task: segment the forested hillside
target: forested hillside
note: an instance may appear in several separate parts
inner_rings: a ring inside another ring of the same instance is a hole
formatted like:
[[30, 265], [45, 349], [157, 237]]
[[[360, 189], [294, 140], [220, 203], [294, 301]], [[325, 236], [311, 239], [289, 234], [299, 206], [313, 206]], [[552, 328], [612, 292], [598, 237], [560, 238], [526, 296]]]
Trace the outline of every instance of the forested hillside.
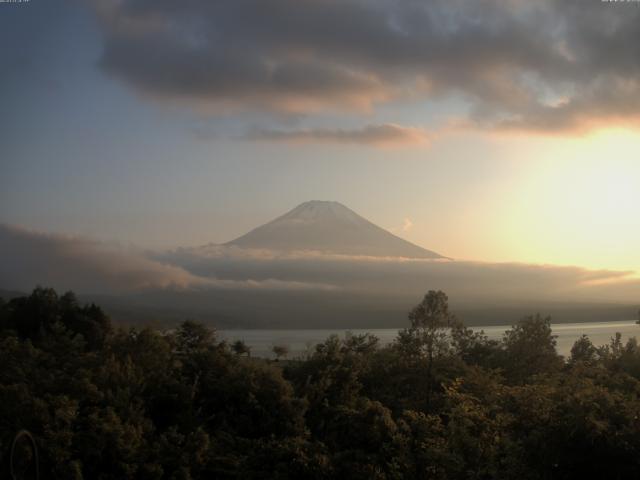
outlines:
[[[549, 319], [535, 316], [517, 322], [499, 342], [470, 331], [449, 313], [446, 294], [432, 291], [410, 312], [407, 325], [391, 346], [381, 347], [373, 335], [330, 337], [305, 358], [270, 361], [251, 357], [248, 349], [218, 341], [215, 331], [190, 320], [169, 334], [149, 329], [114, 328], [100, 306], [79, 304], [72, 292], [59, 296], [53, 290], [37, 288], [31, 295], [0, 302], [0, 478], [9, 477], [9, 456], [14, 437], [22, 428], [32, 432], [38, 447], [41, 478], [80, 479], [319, 478], [380, 479], [506, 479], [637, 478], [640, 473], [640, 349], [634, 338], [623, 345], [618, 337], [605, 347], [595, 348], [585, 336], [576, 343], [568, 360], [557, 355]], [[30, 474], [34, 463], [21, 443], [13, 454], [17, 467]]]

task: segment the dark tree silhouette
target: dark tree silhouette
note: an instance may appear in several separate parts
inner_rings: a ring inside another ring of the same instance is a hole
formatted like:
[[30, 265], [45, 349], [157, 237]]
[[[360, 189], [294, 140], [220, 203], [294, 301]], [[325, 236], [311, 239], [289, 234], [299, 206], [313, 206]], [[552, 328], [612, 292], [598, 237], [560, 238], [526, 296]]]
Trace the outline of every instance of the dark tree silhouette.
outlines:
[[[200, 478], [243, 479], [479, 479], [599, 479], [638, 478], [640, 471], [640, 347], [634, 337], [625, 343], [618, 333], [607, 346], [595, 347], [586, 336], [577, 340], [567, 363], [557, 353], [549, 319], [537, 315], [518, 322], [499, 340], [489, 340], [484, 334], [467, 329], [450, 314], [445, 293], [432, 291], [410, 313], [411, 324], [390, 346], [382, 346], [373, 334], [332, 336], [314, 348], [307, 358], [279, 362], [249, 357], [245, 342], [218, 342], [215, 331], [196, 321], [184, 321], [173, 331], [111, 327], [107, 316], [96, 305], [82, 305], [71, 292], [59, 297], [52, 289], [37, 288], [31, 295], [0, 303], [0, 478], [10, 478], [11, 448], [18, 432], [29, 430], [38, 449], [42, 479], [177, 479]], [[23, 444], [13, 447], [14, 467], [28, 466], [32, 451]], [[275, 346], [274, 353], [287, 353]]]
[[242, 340], [237, 340], [231, 344], [231, 348], [234, 352], [235, 353], [240, 356], [245, 354], [250, 357], [250, 347]]
[[289, 347], [285, 345], [273, 345], [272, 350], [278, 361], [281, 358], [285, 358], [288, 356], [289, 352]]

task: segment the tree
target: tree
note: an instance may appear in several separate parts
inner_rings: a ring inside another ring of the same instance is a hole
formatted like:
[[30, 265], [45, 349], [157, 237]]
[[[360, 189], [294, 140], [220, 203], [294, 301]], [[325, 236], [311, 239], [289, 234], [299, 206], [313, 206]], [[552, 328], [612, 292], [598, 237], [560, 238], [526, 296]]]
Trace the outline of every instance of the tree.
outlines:
[[354, 334], [351, 332], [347, 332], [343, 341], [343, 350], [359, 354], [364, 354], [364, 355], [372, 353], [378, 348], [379, 342], [379, 338], [369, 333], [361, 334]]
[[598, 355], [598, 349], [593, 344], [587, 335], [582, 335], [574, 344], [571, 349], [570, 363], [582, 362], [588, 364], [593, 364], [596, 362]]
[[9, 301], [7, 306], [8, 314], [8, 326], [16, 331], [20, 337], [24, 339], [28, 338], [35, 342], [42, 340], [60, 318], [59, 311], [59, 301], [57, 293], [51, 288], [36, 287], [29, 296], [21, 297], [17, 297]]
[[73, 292], [68, 292], [60, 297], [53, 289], [37, 287], [29, 296], [13, 298], [3, 309], [5, 318], [3, 323], [6, 327], [15, 330], [21, 338], [40, 344], [45, 341], [49, 336], [64, 333], [70, 336], [81, 335], [85, 342], [87, 350], [97, 350], [102, 346], [112, 329], [109, 317], [95, 304], [81, 306]]
[[503, 344], [505, 357], [503, 366], [509, 378], [516, 383], [521, 383], [529, 376], [542, 373], [552, 373], [558, 370], [562, 365], [562, 357], [556, 353], [556, 337], [552, 333], [550, 317], [543, 317], [539, 314], [525, 318], [506, 331], [503, 337]]
[[7, 305], [5, 301], [1, 296], [0, 298], [0, 330], [4, 330], [8, 328], [9, 326], [7, 325], [8, 317]]
[[451, 342], [454, 352], [458, 356], [468, 365], [479, 365], [493, 369], [500, 355], [500, 345], [497, 340], [491, 339], [482, 331], [477, 332], [465, 326], [460, 322], [455, 322], [451, 328]]
[[[431, 291], [411, 313], [412, 326], [402, 331], [394, 345], [380, 347], [374, 335], [331, 336], [306, 359], [279, 365], [261, 358], [247, 360], [248, 346], [241, 340], [230, 346], [215, 339], [215, 331], [194, 321], [183, 322], [171, 335], [151, 329], [117, 328], [89, 347], [90, 332], [108, 318], [95, 306], [80, 306], [73, 293], [59, 296], [52, 290], [38, 289], [33, 294], [0, 306], [0, 371], [0, 477], [5, 479], [15, 433], [26, 428], [37, 442], [41, 469], [49, 478], [144, 479], [232, 478], [263, 479], [306, 478], [444, 479], [636, 478], [640, 469], [640, 346], [634, 337], [624, 342], [618, 333], [609, 344], [596, 349], [585, 335], [576, 342], [566, 369], [557, 355], [549, 318], [528, 317], [517, 324], [498, 342], [464, 327], [449, 314], [445, 294]], [[279, 359], [289, 350], [276, 344], [272, 349]], [[440, 388], [425, 409], [425, 398]]]
[[58, 307], [60, 316], [60, 320], [64, 326], [72, 332], [77, 334], [81, 334], [87, 343], [88, 350], [95, 350], [101, 347], [112, 330], [111, 324], [110, 320], [100, 307], [94, 304], [80, 306], [76, 296], [73, 292], [67, 292], [59, 298]]
[[410, 311], [409, 316], [411, 323], [410, 331], [414, 337], [418, 339], [424, 354], [425, 354], [431, 363], [434, 356], [448, 350], [449, 344], [448, 345], [449, 330], [455, 321], [454, 316], [450, 314], [448, 306], [448, 297], [443, 291], [432, 291], [427, 293], [419, 304]]
[[448, 297], [444, 292], [430, 290], [423, 299], [408, 315], [412, 326], [399, 336], [400, 343], [405, 342], [408, 351], [425, 357], [427, 365], [426, 373], [428, 384], [426, 403], [430, 404], [433, 379], [433, 365], [435, 357], [447, 353], [450, 347], [449, 341], [451, 328], [456, 321], [455, 317], [449, 312]]
[[248, 355], [246, 356], [250, 356], [250, 352], [251, 348], [242, 340], [237, 340], [231, 344], [231, 349], [239, 356], [246, 354]]
[[181, 323], [175, 334], [178, 348], [179, 351], [183, 353], [192, 353], [198, 351], [205, 350], [214, 344], [216, 336], [215, 334], [215, 330], [207, 327], [201, 323], [191, 320], [186, 320]]
[[278, 360], [281, 358], [286, 358], [289, 353], [289, 347], [285, 345], [274, 345], [272, 348], [273, 353], [276, 355], [276, 359]]

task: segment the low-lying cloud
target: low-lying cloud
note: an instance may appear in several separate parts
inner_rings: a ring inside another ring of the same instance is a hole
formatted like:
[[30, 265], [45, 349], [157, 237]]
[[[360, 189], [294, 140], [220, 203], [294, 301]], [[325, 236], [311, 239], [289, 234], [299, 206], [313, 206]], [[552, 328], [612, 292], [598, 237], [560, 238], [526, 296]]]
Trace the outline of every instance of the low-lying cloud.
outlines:
[[239, 280], [249, 277], [258, 280], [264, 278], [277, 278], [285, 282], [296, 281], [310, 284], [319, 283], [333, 285], [340, 291], [358, 294], [417, 297], [429, 289], [443, 289], [453, 297], [467, 301], [492, 302], [527, 301], [638, 302], [640, 298], [640, 282], [631, 271], [593, 270], [570, 266], [536, 265], [517, 263], [486, 263], [482, 262], [340, 255], [309, 251], [282, 252], [215, 245], [193, 249], [182, 249], [156, 254], [158, 259], [170, 264], [177, 265], [201, 277], [215, 276], [219, 278]]
[[143, 251], [83, 238], [33, 232], [19, 227], [0, 225], [0, 288], [28, 291], [38, 284], [81, 293], [106, 294], [124, 294], [157, 290], [194, 291], [220, 290], [338, 292], [345, 295], [408, 298], [417, 298], [429, 289], [443, 289], [454, 298], [468, 302], [551, 301], [588, 301], [637, 303], [640, 298], [640, 281], [630, 271], [590, 270], [577, 267], [401, 258], [342, 255], [308, 251], [280, 252], [219, 245], [159, 252]]
[[[101, 63], [105, 70], [119, 77], [145, 95], [163, 101], [188, 103], [198, 108], [283, 112], [306, 114], [319, 111], [366, 111], [381, 103], [408, 98], [415, 101], [461, 97], [468, 106], [468, 123], [479, 128], [552, 132], [589, 129], [608, 122], [636, 124], [640, 118], [640, 63], [635, 47], [640, 40], [640, 10], [634, 2], [609, 2], [574, 0], [509, 1], [495, 0], [402, 0], [219, 0], [192, 0], [180, 2], [165, 0], [92, 0], [105, 34], [105, 45]], [[313, 131], [265, 134], [273, 139], [341, 140], [367, 137], [367, 132]]]
[[330, 285], [315, 284], [311, 285], [297, 281], [283, 281], [276, 278], [262, 278], [257, 280], [249, 277], [240, 279], [220, 279], [212, 275], [202, 277], [189, 272], [180, 266], [150, 258], [143, 251], [84, 238], [41, 233], [9, 225], [0, 225], [0, 288], [28, 291], [38, 284], [53, 287], [60, 290], [72, 290], [82, 293], [107, 294], [120, 294], [162, 289], [175, 290], [210, 289], [252, 289], [281, 290], [332, 289]]

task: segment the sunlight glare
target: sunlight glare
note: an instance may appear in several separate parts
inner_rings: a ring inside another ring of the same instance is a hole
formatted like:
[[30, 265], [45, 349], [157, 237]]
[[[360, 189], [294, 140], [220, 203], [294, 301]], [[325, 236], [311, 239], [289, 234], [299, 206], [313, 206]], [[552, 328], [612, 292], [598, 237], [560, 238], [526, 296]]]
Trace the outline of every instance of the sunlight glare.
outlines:
[[640, 135], [620, 130], [609, 130], [584, 138], [563, 142], [562, 148], [553, 148], [552, 153], [535, 162], [530, 162], [533, 172], [528, 174], [524, 187], [511, 207], [507, 228], [509, 237], [520, 244], [521, 253], [531, 261], [579, 265], [589, 267], [640, 270], [640, 160], [637, 156], [640, 151]]

